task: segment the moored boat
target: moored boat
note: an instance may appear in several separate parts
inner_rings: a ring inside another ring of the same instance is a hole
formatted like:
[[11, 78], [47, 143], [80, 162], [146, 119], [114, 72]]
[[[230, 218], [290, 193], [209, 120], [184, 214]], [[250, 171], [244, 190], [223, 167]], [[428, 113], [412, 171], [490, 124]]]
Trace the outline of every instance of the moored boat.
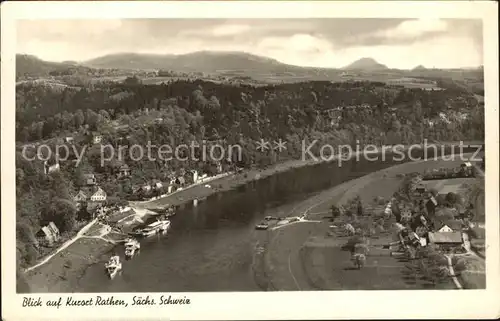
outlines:
[[166, 232], [170, 228], [170, 224], [171, 224], [169, 220], [159, 220], [157, 221], [152, 223], [148, 225], [144, 228], [141, 231], [142, 236], [146, 237], [149, 236], [159, 233]]
[[135, 254], [137, 252], [140, 250], [140, 244], [136, 239], [130, 238], [128, 239], [127, 239], [124, 245], [125, 245], [125, 254], [126, 258], [132, 258]]
[[112, 280], [116, 275], [122, 268], [122, 264], [120, 261], [120, 260], [119, 256], [115, 255], [110, 258], [110, 259], [105, 265], [106, 271], [108, 275]]
[[261, 222], [254, 227], [258, 230], [267, 230], [269, 228], [269, 224], [267, 222], [263, 221], [264, 222]]

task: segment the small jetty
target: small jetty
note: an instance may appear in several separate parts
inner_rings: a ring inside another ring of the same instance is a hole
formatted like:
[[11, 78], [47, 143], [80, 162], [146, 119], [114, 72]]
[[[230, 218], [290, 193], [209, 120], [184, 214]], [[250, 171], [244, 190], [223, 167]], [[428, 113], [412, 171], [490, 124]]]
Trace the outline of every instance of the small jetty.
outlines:
[[173, 206], [169, 206], [165, 208], [155, 208], [150, 210], [156, 213], [162, 217], [164, 217], [168, 218], [176, 215], [175, 207]]

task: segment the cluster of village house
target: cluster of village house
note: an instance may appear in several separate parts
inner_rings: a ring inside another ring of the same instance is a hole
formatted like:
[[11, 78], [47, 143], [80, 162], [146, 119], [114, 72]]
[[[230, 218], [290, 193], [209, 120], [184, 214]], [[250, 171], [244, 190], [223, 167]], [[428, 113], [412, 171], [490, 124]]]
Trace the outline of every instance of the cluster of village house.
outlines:
[[[446, 209], [449, 215], [444, 219], [440, 216], [435, 216], [439, 206], [437, 198], [443, 197], [448, 193], [445, 188], [436, 193], [428, 190], [420, 175], [414, 177], [409, 185], [411, 189], [411, 198], [407, 200], [393, 198], [381, 208], [377, 206], [368, 210], [368, 213], [374, 210], [379, 210], [383, 211], [385, 217], [389, 217], [394, 214], [398, 213], [397, 217], [399, 222], [401, 243], [414, 245], [424, 247], [430, 244], [434, 245], [438, 249], [444, 251], [459, 252], [465, 250], [464, 244], [468, 239], [466, 232], [470, 228], [480, 235], [484, 234], [481, 229], [471, 222], [472, 210], [470, 206], [467, 208], [457, 205], [454, 207]], [[351, 235], [355, 233], [354, 227], [346, 223], [345, 228], [346, 232]], [[392, 244], [401, 244], [399, 241]]]
[[[465, 109], [458, 111], [450, 110], [451, 106], [446, 112], [440, 112], [437, 117], [431, 119], [425, 118], [421, 121], [429, 127], [433, 127], [441, 123], [448, 124], [452, 122], [463, 122], [469, 118], [469, 111]], [[364, 104], [356, 105], [339, 106], [326, 111], [330, 117], [332, 125], [338, 125], [342, 118], [341, 113], [344, 110], [358, 110], [363, 109], [371, 111], [375, 107], [365, 103]], [[387, 107], [387, 109], [392, 115], [396, 115], [397, 107]]]
[[[132, 186], [132, 193], [136, 195], [141, 195], [145, 196], [152, 195], [152, 192], [162, 192], [167, 195], [177, 190], [180, 190], [189, 183], [197, 183], [202, 182], [208, 178], [207, 174], [200, 175], [195, 169], [190, 173], [192, 174], [189, 180], [183, 175], [172, 177], [168, 183], [163, 182], [159, 180], [153, 180], [149, 183], [141, 185], [136, 185]], [[102, 208], [102, 204], [106, 202], [107, 196], [106, 192], [102, 188], [98, 186], [95, 174], [84, 174], [84, 183], [77, 194], [72, 198], [77, 205], [77, 209], [86, 203], [87, 211], [91, 212], [97, 208]], [[129, 165], [124, 164], [119, 167], [117, 175], [118, 178], [123, 178], [131, 175], [131, 171]], [[218, 168], [219, 174], [222, 170], [220, 164]]]
[[[83, 181], [78, 192], [72, 197], [78, 210], [85, 206], [88, 213], [94, 216], [101, 216], [113, 209], [105, 205], [107, 198], [107, 194], [98, 184], [97, 179], [95, 174], [89, 173], [83, 175]], [[131, 186], [133, 195], [142, 195], [145, 197], [154, 193], [152, 192], [162, 192], [167, 195], [183, 188], [190, 183], [201, 183], [209, 178], [207, 174], [199, 174], [197, 170], [192, 170], [190, 175], [180, 175], [170, 178], [169, 182], [162, 182], [159, 180], [153, 180], [149, 183]], [[51, 244], [59, 238], [59, 232], [53, 221], [46, 226], [42, 227], [37, 236], [43, 239], [46, 243]], [[44, 161], [44, 171], [46, 175], [60, 170], [60, 164], [53, 161]], [[131, 169], [126, 163], [118, 167], [117, 178], [125, 178], [131, 176]], [[103, 136], [97, 132], [92, 132], [87, 134], [91, 139], [91, 144], [101, 144]], [[74, 139], [71, 135], [64, 139], [66, 143], [70, 144], [74, 143]], [[217, 172], [222, 174], [222, 165], [219, 161], [217, 165]]]
[[[95, 174], [84, 174], [84, 181], [78, 192], [73, 198], [78, 210], [85, 206], [88, 213], [95, 217], [100, 217], [114, 210], [118, 210], [126, 212], [132, 211], [129, 207], [121, 208], [106, 206], [107, 194], [98, 184]], [[182, 190], [187, 184], [185, 176], [180, 176], [172, 178], [166, 186], [159, 180], [154, 180], [150, 183], [142, 185], [133, 186], [133, 193], [147, 195], [154, 191], [162, 191], [167, 195], [177, 190]], [[46, 226], [42, 227], [37, 236], [42, 241], [50, 245], [59, 239], [59, 232], [53, 221]], [[191, 179], [192, 183], [198, 183], [202, 182], [208, 178], [207, 174], [199, 175], [197, 171], [193, 170]], [[125, 177], [129, 176], [131, 172], [129, 166], [125, 164], [120, 167], [117, 177]], [[220, 165], [218, 170], [221, 170]]]
[[[427, 190], [426, 186], [422, 182], [422, 177], [418, 176], [413, 179], [411, 186], [413, 198], [420, 205], [417, 211], [417, 218], [414, 222], [414, 207], [411, 203], [398, 202], [397, 205], [401, 216], [400, 221], [410, 231], [409, 238], [423, 246], [427, 246], [427, 244], [433, 244], [439, 249], [447, 251], [458, 251], [463, 250], [464, 238], [464, 231], [468, 229], [475, 229], [474, 223], [470, 222], [471, 208], [455, 207], [446, 209], [453, 214], [453, 218], [442, 219], [436, 216], [436, 211], [438, 208], [438, 202], [436, 198], [442, 191], [435, 195]], [[392, 202], [387, 205], [386, 211], [391, 211]], [[427, 215], [422, 214], [427, 212]]]
[[[423, 118], [422, 121], [425, 125], [432, 128], [436, 125], [443, 124], [449, 124], [453, 122], [461, 123], [467, 120], [470, 116], [470, 110], [469, 106], [461, 108], [458, 110], [454, 110], [453, 106], [454, 100], [450, 99], [446, 102], [447, 108], [444, 112], [440, 112], [436, 117], [432, 118]], [[332, 126], [337, 126], [342, 119], [341, 112], [344, 110], [357, 110], [364, 109], [369, 111], [375, 108], [374, 106], [370, 106], [369, 104], [364, 103], [362, 104], [356, 105], [338, 106], [334, 108], [330, 109], [326, 111], [330, 117]], [[388, 111], [393, 115], [396, 115], [397, 107], [390, 107], [386, 106]], [[459, 97], [455, 100], [460, 103], [466, 103], [465, 98]]]

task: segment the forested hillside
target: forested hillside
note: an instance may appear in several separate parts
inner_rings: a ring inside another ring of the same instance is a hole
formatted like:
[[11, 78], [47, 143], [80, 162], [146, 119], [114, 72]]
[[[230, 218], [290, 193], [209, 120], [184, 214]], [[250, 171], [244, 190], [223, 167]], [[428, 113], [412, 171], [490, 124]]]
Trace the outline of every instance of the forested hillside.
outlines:
[[[236, 165], [240, 167], [266, 166], [288, 159], [300, 159], [302, 141], [318, 140], [330, 144], [377, 144], [420, 143], [425, 139], [446, 141], [484, 139], [484, 109], [471, 94], [458, 88], [435, 91], [388, 86], [383, 83], [356, 82], [348, 83], [315, 82], [262, 86], [239, 85], [235, 86], [198, 81], [181, 81], [158, 85], [143, 85], [138, 78], [129, 78], [123, 83], [109, 83], [86, 87], [53, 86], [40, 84], [24, 83], [16, 87], [16, 140], [19, 146], [29, 143], [45, 143], [52, 146], [63, 143], [65, 137], [71, 136], [77, 151], [88, 145], [83, 159], [77, 168], [72, 161], [61, 162], [61, 170], [46, 176], [41, 162], [24, 160], [20, 147], [16, 154], [17, 232], [18, 267], [30, 264], [40, 255], [34, 235], [44, 224], [53, 221], [63, 233], [72, 233], [80, 214], [72, 201], [84, 174], [95, 173], [109, 200], [121, 201], [130, 197], [136, 184], [143, 184], [155, 179], [164, 180], [192, 169], [211, 174], [216, 164], [212, 162], [189, 161], [135, 161], [126, 156], [122, 161], [110, 161], [101, 166], [100, 147], [89, 142], [89, 133], [96, 132], [103, 136], [101, 144], [146, 146], [148, 140], [153, 145], [176, 145], [207, 141], [242, 146], [242, 159], [223, 160], [225, 171]], [[279, 155], [272, 150], [265, 153], [256, 151], [255, 141], [262, 138], [269, 141], [281, 139], [287, 141], [287, 150]], [[126, 163], [132, 170], [131, 178], [116, 178], [117, 167]]]

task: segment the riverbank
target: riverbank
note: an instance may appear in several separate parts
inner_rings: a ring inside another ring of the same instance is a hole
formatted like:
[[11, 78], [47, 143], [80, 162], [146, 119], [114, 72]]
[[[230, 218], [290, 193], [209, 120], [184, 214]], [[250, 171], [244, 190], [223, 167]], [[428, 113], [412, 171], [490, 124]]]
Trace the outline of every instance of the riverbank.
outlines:
[[[100, 239], [91, 239], [95, 244], [88, 243], [84, 240], [76, 242], [55, 256], [48, 262], [34, 270], [26, 274], [26, 278], [31, 287], [31, 291], [36, 292], [64, 292], [71, 291], [72, 285], [78, 282], [78, 278], [89, 265], [100, 262], [100, 258], [110, 250], [114, 246]], [[172, 205], [180, 205], [191, 202], [195, 199], [200, 200], [215, 193], [234, 189], [239, 186], [257, 180], [274, 175], [296, 168], [319, 164], [320, 163], [313, 160], [305, 161], [288, 161], [263, 170], [254, 169], [221, 178], [210, 182], [210, 188], [200, 184], [183, 190], [158, 200], [148, 202], [134, 203], [132, 205], [136, 211], [136, 215], [131, 218], [133, 222], [128, 227], [142, 223], [147, 215], [147, 209], [161, 206]], [[85, 254], [85, 244], [88, 244], [88, 248]], [[67, 264], [68, 259], [72, 264]], [[351, 185], [344, 185], [344, 188]]]
[[[159, 199], [149, 201], [137, 202], [132, 202], [134, 207], [139, 208], [152, 209], [169, 205], [177, 206], [196, 200], [201, 200], [215, 193], [231, 190], [237, 187], [254, 181], [285, 172], [290, 170], [304, 167], [317, 165], [330, 162], [338, 162], [338, 157], [332, 160], [315, 159], [311, 158], [302, 160], [287, 160], [264, 169], [250, 169], [222, 177], [203, 184], [194, 184], [180, 191], [178, 191]], [[484, 143], [479, 141], [465, 141], [463, 145], [477, 147]], [[447, 147], [452, 146], [456, 147], [460, 144], [456, 142], [441, 142], [440, 145]], [[374, 157], [374, 154], [380, 154], [384, 149], [379, 146], [379, 151], [369, 156]], [[353, 153], [350, 159], [355, 159], [359, 153]], [[344, 164], [350, 160], [342, 159]], [[408, 146], [402, 150], [407, 151]], [[418, 160], [415, 164], [421, 163]], [[206, 187], [207, 183], [210, 187]]]
[[[349, 253], [341, 251], [340, 247], [346, 243], [347, 239], [334, 237], [329, 234], [329, 227], [332, 223], [328, 219], [330, 206], [342, 204], [356, 196], [360, 196], [365, 204], [372, 202], [374, 196], [381, 196], [388, 200], [398, 188], [402, 180], [402, 174], [417, 172], [422, 172], [427, 169], [439, 167], [452, 167], [460, 165], [460, 161], [450, 161], [439, 160], [407, 163], [398, 165], [372, 173], [336, 186], [300, 204], [290, 212], [287, 216], [300, 216], [305, 214], [308, 219], [322, 221], [318, 223], [297, 223], [284, 226], [278, 230], [268, 230], [267, 242], [263, 246], [261, 260], [258, 265], [263, 271], [258, 271], [258, 275], [264, 275], [268, 278], [267, 282], [259, 282], [274, 290], [308, 290], [373, 289], [405, 289], [414, 288], [414, 285], [405, 282], [401, 274], [404, 264], [393, 258], [388, 250], [379, 250], [375, 255], [368, 258], [366, 268], [360, 271], [352, 269]], [[386, 244], [392, 240], [389, 235], [377, 238], [376, 243]], [[446, 282], [441, 288], [454, 288], [453, 282]]]
[[209, 196], [219, 192], [228, 191], [251, 182], [262, 179], [288, 171], [294, 169], [321, 164], [323, 162], [312, 160], [290, 160], [262, 169], [250, 169], [228, 175], [206, 183], [193, 185], [187, 187], [181, 191], [177, 191], [162, 198], [150, 201], [136, 202], [131, 202], [131, 205], [135, 208], [154, 209], [160, 207], [165, 207], [169, 205], [176, 206], [197, 200], [202, 200]]
[[[103, 256], [110, 252], [115, 245], [111, 243], [124, 237], [107, 233], [103, 235], [100, 231], [100, 226], [95, 225], [83, 235], [75, 236], [73, 242], [62, 249], [56, 250], [55, 254], [43, 259], [35, 268], [30, 269], [24, 274], [31, 292], [72, 292], [80, 277], [89, 266], [102, 261]], [[126, 231], [144, 223], [153, 213], [148, 210], [169, 205], [181, 205], [191, 202], [196, 199], [201, 200], [215, 193], [231, 190], [242, 185], [289, 170], [318, 163], [313, 161], [288, 161], [266, 169], [253, 169], [222, 177], [206, 183], [191, 186], [162, 198], [153, 201], [139, 202], [130, 202], [130, 206], [135, 213], [126, 217], [120, 218], [119, 223]], [[210, 188], [205, 186], [210, 183]]]

